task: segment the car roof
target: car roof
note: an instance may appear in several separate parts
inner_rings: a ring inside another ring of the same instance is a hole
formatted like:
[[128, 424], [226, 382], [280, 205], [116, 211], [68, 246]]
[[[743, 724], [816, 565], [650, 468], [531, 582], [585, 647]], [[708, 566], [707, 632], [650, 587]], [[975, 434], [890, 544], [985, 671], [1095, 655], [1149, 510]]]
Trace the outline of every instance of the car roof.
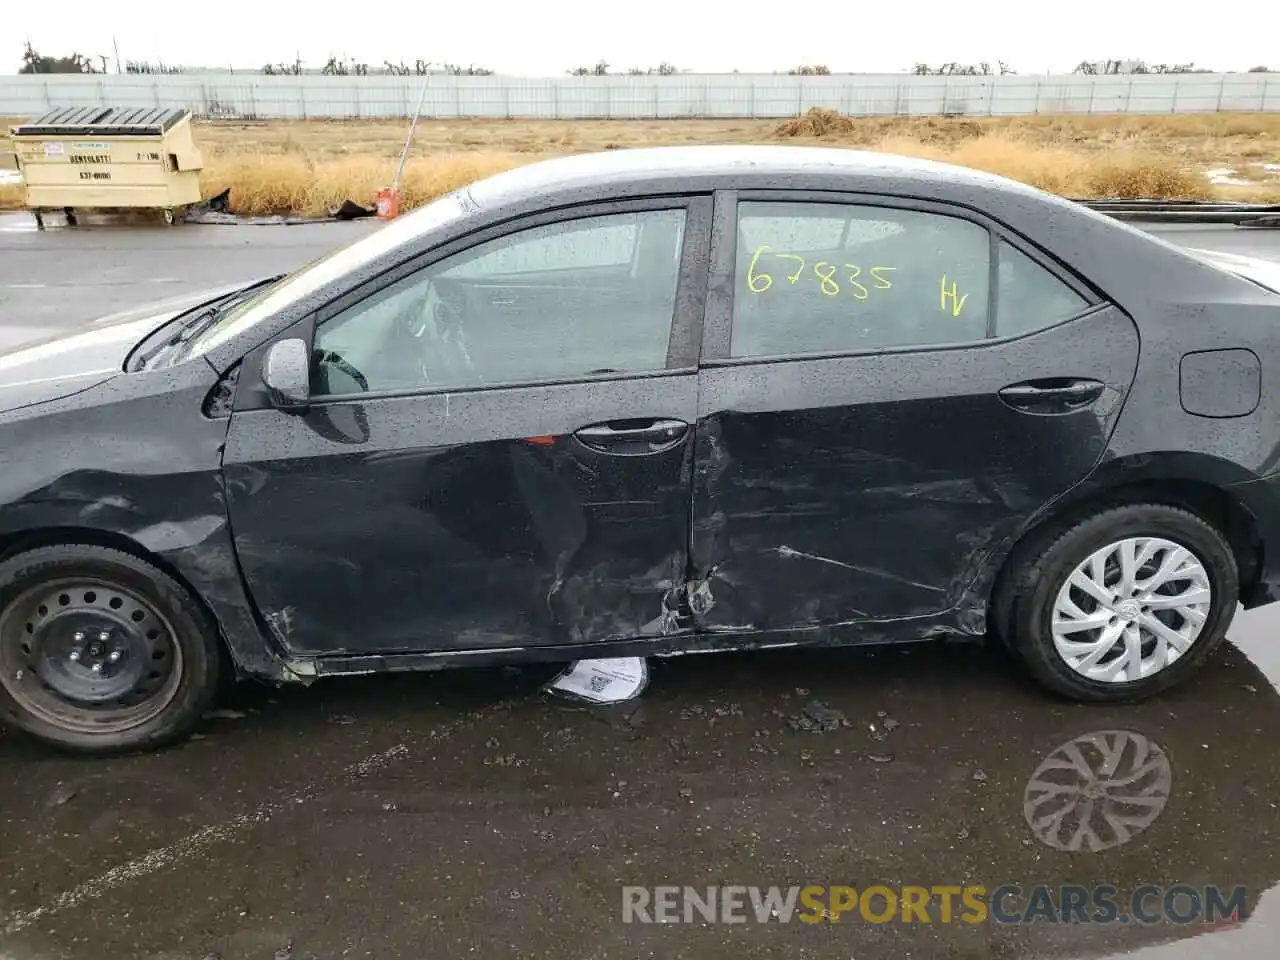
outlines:
[[1040, 191], [1004, 177], [949, 163], [881, 152], [837, 147], [776, 145], [703, 145], [633, 148], [575, 155], [540, 161], [489, 177], [465, 190], [480, 207], [497, 207], [567, 190], [581, 190], [644, 182], [646, 192], [663, 189], [664, 182], [675, 188], [690, 178], [747, 179], [760, 182], [802, 179], [809, 183], [828, 178], [837, 181], [853, 176], [869, 186], [888, 180], [991, 189], [1046, 196]]

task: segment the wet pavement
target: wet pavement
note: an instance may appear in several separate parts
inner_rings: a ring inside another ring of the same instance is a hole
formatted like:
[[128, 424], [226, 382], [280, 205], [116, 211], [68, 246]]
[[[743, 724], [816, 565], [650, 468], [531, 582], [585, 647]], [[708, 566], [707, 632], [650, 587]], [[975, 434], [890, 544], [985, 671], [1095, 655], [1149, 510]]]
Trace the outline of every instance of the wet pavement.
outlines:
[[83, 226], [37, 231], [29, 214], [0, 212], [0, 350], [117, 312], [154, 301], [292, 270], [381, 225], [371, 220], [287, 226], [206, 226], [187, 224], [165, 227], [146, 223], [124, 226]]
[[[893, 650], [780, 651], [658, 660], [641, 700], [615, 708], [578, 708], [548, 699], [538, 691], [554, 667], [324, 680], [309, 688], [237, 687], [191, 741], [157, 754], [96, 762], [64, 758], [12, 732], [0, 731], [0, 960], [319, 960], [477, 956], [569, 960], [624, 958], [810, 957], [877, 958], [1275, 957], [1280, 926], [1280, 756], [1272, 741], [1280, 727], [1280, 606], [1240, 615], [1221, 654], [1187, 686], [1143, 705], [1111, 707], [1066, 704], [1043, 694], [998, 652], [974, 645], [928, 644]], [[624, 887], [736, 885], [889, 887], [1115, 885], [1122, 899], [1143, 884], [1246, 890], [1242, 923], [974, 924], [960, 920], [875, 923], [852, 911], [839, 921], [624, 923]], [[142, 296], [152, 259], [168, 256], [185, 282], [220, 282], [323, 252], [311, 228], [259, 228], [244, 252], [233, 227], [182, 228], [160, 253], [147, 234], [68, 242], [59, 263], [29, 256], [21, 273], [117, 276], [123, 282], [91, 296], [23, 288], [21, 304], [38, 303], [37, 325], [56, 325], [109, 297]], [[0, 234], [0, 284], [16, 281], [8, 235]]]
[[[178, 225], [170, 227], [145, 223], [120, 226], [91, 224], [37, 231], [29, 213], [0, 213], [0, 350], [125, 309], [225, 284], [243, 282], [291, 270], [381, 226], [381, 221], [368, 220], [285, 226]], [[1144, 227], [1176, 244], [1280, 260], [1280, 230], [1198, 225], [1154, 224]]]
[[[1280, 897], [1266, 892], [1279, 882], [1280, 762], [1270, 740], [1280, 723], [1280, 659], [1274, 646], [1276, 612], [1245, 614], [1221, 656], [1190, 686], [1140, 706], [1102, 708], [1060, 703], [1041, 694], [1001, 654], [970, 645], [684, 657], [658, 661], [643, 699], [623, 707], [579, 709], [548, 700], [538, 690], [548, 670], [486, 670], [325, 681], [309, 689], [240, 687], [192, 741], [162, 753], [107, 761], [71, 761], [9, 733], [0, 740], [0, 955], [8, 960], [59, 958], [385, 958], [477, 955], [511, 957], [1097, 957], [1164, 944], [1143, 957], [1274, 956]], [[627, 885], [947, 885], [1005, 885], [1113, 884], [1124, 893], [1144, 884], [1246, 887], [1246, 915], [1238, 927], [1207, 932], [1204, 924], [998, 924], [867, 922], [855, 913], [836, 923], [623, 923], [622, 888]], [[1070, 813], [1056, 832], [1041, 821], [1053, 783]]]

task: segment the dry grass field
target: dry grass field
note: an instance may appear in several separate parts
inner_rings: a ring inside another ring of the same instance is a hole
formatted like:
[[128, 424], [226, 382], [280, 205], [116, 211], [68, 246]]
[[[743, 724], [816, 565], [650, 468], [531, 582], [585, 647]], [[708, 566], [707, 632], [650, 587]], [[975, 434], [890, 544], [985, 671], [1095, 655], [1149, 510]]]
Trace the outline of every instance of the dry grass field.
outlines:
[[[1049, 116], [1006, 118], [847, 118], [824, 110], [793, 120], [533, 121], [445, 120], [420, 122], [402, 186], [401, 210], [410, 208], [479, 177], [550, 156], [652, 145], [731, 143], [786, 143], [861, 148], [944, 160], [1002, 174], [1069, 197], [1215, 198], [1280, 203], [1280, 114], [1221, 114], [1149, 116]], [[347, 198], [371, 205], [377, 190], [390, 184], [406, 131], [404, 121], [273, 121], [258, 123], [206, 122], [197, 125], [197, 139], [205, 154], [204, 189], [207, 197], [231, 187], [231, 209], [244, 214], [294, 213], [320, 216]], [[1208, 170], [1232, 169], [1244, 185], [1212, 184]], [[0, 207], [21, 203], [20, 188], [0, 185]]]

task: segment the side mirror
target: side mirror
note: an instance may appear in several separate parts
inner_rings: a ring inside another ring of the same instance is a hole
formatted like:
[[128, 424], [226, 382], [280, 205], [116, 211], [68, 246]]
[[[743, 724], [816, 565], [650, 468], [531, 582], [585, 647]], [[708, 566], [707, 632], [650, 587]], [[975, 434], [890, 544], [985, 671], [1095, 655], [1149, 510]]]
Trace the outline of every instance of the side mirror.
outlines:
[[273, 404], [280, 409], [297, 411], [308, 407], [310, 396], [310, 360], [309, 351], [305, 341], [301, 339], [288, 339], [274, 343], [264, 357], [262, 368], [262, 378]]

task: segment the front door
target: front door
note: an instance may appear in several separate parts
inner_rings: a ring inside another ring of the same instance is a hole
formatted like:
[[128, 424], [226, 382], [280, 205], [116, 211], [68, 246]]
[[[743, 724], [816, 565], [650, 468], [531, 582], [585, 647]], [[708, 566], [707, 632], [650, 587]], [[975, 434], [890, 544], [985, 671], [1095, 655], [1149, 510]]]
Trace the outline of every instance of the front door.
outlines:
[[328, 655], [515, 648], [653, 634], [669, 627], [665, 606], [686, 571], [696, 388], [695, 358], [687, 348], [702, 317], [697, 264], [705, 262], [711, 200], [679, 198], [585, 208], [492, 229], [464, 249], [371, 282], [314, 319], [312, 407], [301, 415], [261, 405], [233, 412], [224, 461], [231, 521], [241, 566], [254, 599], [281, 643], [294, 653]]
[[713, 265], [712, 291], [732, 289], [732, 297], [709, 301], [701, 379], [692, 554], [694, 575], [706, 581], [695, 595], [706, 628], [780, 629], [936, 615], [956, 606], [990, 551], [1029, 516], [1086, 476], [1100, 458], [1134, 374], [1139, 344], [1133, 323], [1024, 245], [946, 207], [862, 198], [828, 203], [769, 194], [717, 206], [717, 229], [727, 235], [722, 261]]

